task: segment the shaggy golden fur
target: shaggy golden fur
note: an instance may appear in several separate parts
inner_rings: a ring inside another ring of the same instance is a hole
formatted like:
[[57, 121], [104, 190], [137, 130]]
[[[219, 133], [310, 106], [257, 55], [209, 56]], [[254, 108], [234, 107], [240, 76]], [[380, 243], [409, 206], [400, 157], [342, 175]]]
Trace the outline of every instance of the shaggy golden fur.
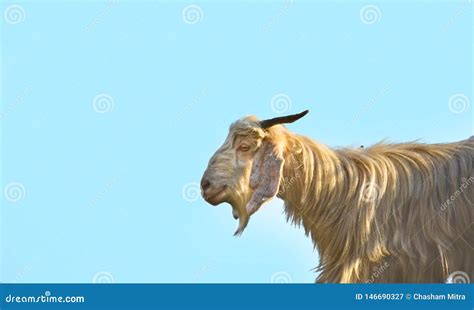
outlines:
[[[381, 143], [365, 148], [332, 149], [309, 138], [292, 133], [283, 126], [277, 125], [264, 130], [253, 116], [238, 121], [232, 125], [226, 142], [212, 158], [205, 175], [210, 177], [218, 171], [223, 175], [233, 173], [225, 182], [225, 188], [232, 188], [216, 204], [226, 201], [231, 203], [237, 216], [245, 218], [257, 210], [245, 209], [253, 189], [248, 187], [253, 158], [264, 141], [274, 146], [275, 152], [283, 161], [277, 196], [284, 200], [288, 220], [304, 227], [306, 234], [310, 236], [320, 255], [319, 274], [316, 282], [331, 283], [379, 282], [394, 283], [417, 282], [444, 282], [451, 272], [464, 271], [474, 280], [474, 137], [457, 143], [439, 144], [406, 143], [398, 144]], [[243, 155], [236, 150], [240, 143], [251, 144], [251, 150]], [[227, 159], [219, 162], [219, 158], [224, 152]], [[231, 165], [241, 165], [238, 170], [232, 170]], [[217, 160], [221, 167], [213, 167]]]

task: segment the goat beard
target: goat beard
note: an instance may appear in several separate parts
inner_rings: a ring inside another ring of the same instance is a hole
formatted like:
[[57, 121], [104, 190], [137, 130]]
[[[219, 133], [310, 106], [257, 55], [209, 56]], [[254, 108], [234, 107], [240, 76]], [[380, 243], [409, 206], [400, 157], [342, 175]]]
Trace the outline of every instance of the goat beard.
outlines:
[[243, 199], [239, 199], [239, 201], [233, 201], [229, 203], [231, 204], [233, 211], [233, 216], [238, 215], [239, 223], [238, 227], [234, 234], [234, 236], [240, 236], [243, 232], [248, 224], [249, 223], [250, 215], [247, 211], [247, 205], [250, 200], [251, 196], [252, 193], [249, 193], [249, 195]]

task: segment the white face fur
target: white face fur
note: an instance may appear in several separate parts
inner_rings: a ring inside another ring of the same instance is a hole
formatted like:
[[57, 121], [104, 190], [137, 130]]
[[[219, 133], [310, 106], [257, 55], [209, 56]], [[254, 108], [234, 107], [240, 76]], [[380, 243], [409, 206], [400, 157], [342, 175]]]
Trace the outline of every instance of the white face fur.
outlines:
[[264, 132], [252, 118], [246, 118], [236, 122], [230, 127], [228, 136], [221, 147], [217, 150], [210, 160], [201, 182], [202, 195], [206, 201], [213, 205], [218, 205], [224, 202], [231, 204], [234, 218], [239, 218], [241, 222], [248, 221], [248, 215], [245, 208], [252, 195], [253, 190], [250, 188], [249, 183], [253, 161], [255, 155], [262, 143]]
[[294, 122], [308, 113], [308, 110], [298, 114], [275, 118], [261, 122], [252, 116], [241, 119], [231, 125], [228, 136], [222, 145], [211, 158], [201, 181], [202, 197], [212, 205], [218, 205], [224, 202], [231, 204], [234, 218], [239, 218], [239, 226], [235, 234], [243, 233], [251, 215], [258, 210], [261, 205], [276, 195], [278, 191], [284, 163], [283, 155], [284, 135], [280, 133], [285, 129], [277, 124]]

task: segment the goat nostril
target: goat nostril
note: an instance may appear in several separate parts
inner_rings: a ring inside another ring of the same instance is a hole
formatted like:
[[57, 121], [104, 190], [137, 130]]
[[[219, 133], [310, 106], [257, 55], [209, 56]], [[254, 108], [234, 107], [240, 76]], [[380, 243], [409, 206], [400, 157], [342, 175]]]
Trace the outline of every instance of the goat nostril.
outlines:
[[203, 191], [206, 191], [211, 185], [211, 184], [207, 179], [203, 179], [201, 182], [201, 187]]

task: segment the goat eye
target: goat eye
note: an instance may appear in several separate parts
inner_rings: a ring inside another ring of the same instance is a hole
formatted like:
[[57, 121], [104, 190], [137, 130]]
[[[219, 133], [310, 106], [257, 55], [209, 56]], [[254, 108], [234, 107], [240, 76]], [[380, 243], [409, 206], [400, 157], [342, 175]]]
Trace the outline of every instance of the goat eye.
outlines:
[[247, 145], [240, 145], [238, 149], [238, 150], [244, 152], [246, 152], [251, 148]]

